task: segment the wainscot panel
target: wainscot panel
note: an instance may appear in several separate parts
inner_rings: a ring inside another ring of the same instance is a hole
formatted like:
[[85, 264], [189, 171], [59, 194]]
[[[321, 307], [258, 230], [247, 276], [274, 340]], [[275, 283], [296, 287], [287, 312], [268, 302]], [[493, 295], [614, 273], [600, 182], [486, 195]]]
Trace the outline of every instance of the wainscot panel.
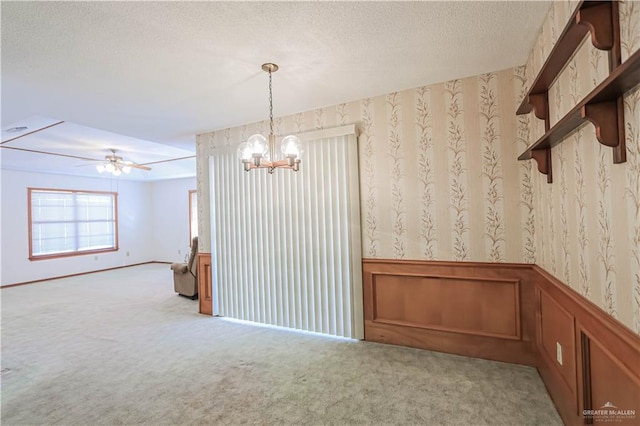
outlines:
[[199, 304], [199, 313], [207, 315], [213, 315], [212, 281], [212, 270], [211, 268], [212, 264], [211, 253], [198, 253], [198, 282]]
[[[640, 337], [594, 304], [561, 282], [538, 266], [532, 266], [537, 275], [536, 287], [538, 296], [537, 317], [541, 319], [537, 328], [538, 370], [564, 422], [569, 425], [608, 423], [637, 425], [640, 420]], [[562, 348], [562, 365], [558, 362], [559, 355], [552, 349], [559, 344]], [[572, 335], [573, 342], [567, 343]]]
[[590, 390], [589, 388], [590, 399], [584, 400], [580, 410], [606, 410], [606, 414], [596, 414], [585, 416], [586, 419], [593, 418], [594, 423], [614, 422], [618, 424], [638, 425], [640, 413], [640, 385], [637, 380], [637, 368], [635, 374], [619, 363], [618, 358], [608, 350], [598, 344], [596, 340], [589, 339], [588, 341]]
[[587, 299], [536, 265], [516, 264], [365, 259], [363, 265], [365, 328], [365, 340], [413, 347], [527, 365], [536, 366], [564, 422], [568, 425], [609, 423], [637, 425], [640, 420], [640, 337]]
[[545, 292], [536, 287], [537, 312], [535, 317], [539, 320], [536, 325], [537, 337], [536, 342], [538, 371], [551, 395], [564, 395], [559, 399], [553, 399], [559, 412], [571, 412], [577, 416], [576, 404], [577, 400], [576, 351], [575, 328], [573, 316], [559, 305], [556, 301]]
[[[401, 325], [436, 330], [464, 333], [475, 335], [498, 337], [518, 340], [520, 337], [519, 280], [513, 280], [439, 276], [416, 276], [408, 274], [380, 274], [372, 273], [374, 322]], [[494, 309], [498, 304], [502, 309]]]
[[535, 315], [534, 280], [530, 266], [517, 264], [364, 259], [363, 266], [365, 317], [365, 340], [408, 346], [527, 365], [535, 365], [534, 339], [535, 335]]

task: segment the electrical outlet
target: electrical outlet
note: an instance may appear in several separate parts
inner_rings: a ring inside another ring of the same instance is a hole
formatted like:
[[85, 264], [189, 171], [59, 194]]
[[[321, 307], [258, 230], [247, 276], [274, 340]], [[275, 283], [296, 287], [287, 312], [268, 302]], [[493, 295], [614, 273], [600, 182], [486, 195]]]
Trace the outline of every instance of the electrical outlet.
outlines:
[[560, 365], [564, 365], [563, 364], [562, 347], [559, 342], [556, 342], [557, 348], [557, 361]]

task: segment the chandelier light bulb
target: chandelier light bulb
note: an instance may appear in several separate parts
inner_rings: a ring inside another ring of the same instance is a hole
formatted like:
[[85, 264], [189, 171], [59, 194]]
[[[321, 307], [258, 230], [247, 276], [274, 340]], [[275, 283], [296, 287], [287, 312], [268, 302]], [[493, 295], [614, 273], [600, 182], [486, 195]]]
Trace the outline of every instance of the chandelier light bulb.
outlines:
[[111, 173], [113, 173], [115, 170], [116, 169], [113, 163], [110, 162], [105, 165], [105, 170]]
[[250, 161], [252, 158], [252, 152], [251, 147], [248, 142], [243, 142], [238, 146], [237, 153], [238, 158], [242, 161]]
[[121, 171], [118, 169], [114, 169], [112, 172], [113, 175], [115, 176], [119, 176], [121, 175]]
[[246, 143], [248, 144], [252, 156], [259, 156], [266, 159], [269, 148], [268, 147], [268, 142], [266, 137], [260, 134], [254, 134], [248, 138]]
[[96, 168], [99, 173], [103, 173], [105, 171], [105, 167], [104, 164], [98, 164], [96, 167]]
[[129, 174], [131, 170], [131, 167], [127, 165], [125, 165], [122, 167], [122, 171], [126, 174]]
[[303, 150], [299, 138], [293, 135], [289, 135], [284, 138], [281, 143], [281, 149], [283, 154], [287, 157], [292, 157], [297, 158], [301, 157]]

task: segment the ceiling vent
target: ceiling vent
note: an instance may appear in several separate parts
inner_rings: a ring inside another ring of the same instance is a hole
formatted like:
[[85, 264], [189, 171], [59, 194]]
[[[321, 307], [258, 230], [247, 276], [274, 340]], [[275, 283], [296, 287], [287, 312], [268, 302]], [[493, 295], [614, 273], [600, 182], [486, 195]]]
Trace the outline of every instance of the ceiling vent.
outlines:
[[28, 127], [26, 126], [20, 126], [18, 127], [13, 127], [5, 131], [7, 133], [19, 133], [24, 131], [28, 129]]

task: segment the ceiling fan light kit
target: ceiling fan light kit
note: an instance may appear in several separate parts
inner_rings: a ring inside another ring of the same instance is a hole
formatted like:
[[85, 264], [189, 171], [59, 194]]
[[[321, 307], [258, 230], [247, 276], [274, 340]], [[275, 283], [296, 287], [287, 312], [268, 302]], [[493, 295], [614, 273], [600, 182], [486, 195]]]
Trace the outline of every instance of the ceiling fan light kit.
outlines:
[[114, 176], [119, 176], [123, 173], [128, 174], [130, 173], [132, 168], [136, 168], [147, 171], [152, 169], [146, 166], [135, 164], [130, 161], [123, 161], [122, 157], [115, 155], [116, 151], [113, 149], [111, 149], [112, 154], [105, 156], [105, 161], [95, 166], [97, 170], [100, 173], [106, 172], [110, 173]]
[[123, 171], [125, 174], [129, 174], [131, 170], [131, 167], [127, 165], [123, 165], [108, 163], [104, 164], [99, 164], [95, 167], [99, 173], [107, 172], [111, 173], [115, 176], [119, 176]]
[[276, 159], [276, 145], [275, 136], [273, 130], [273, 109], [272, 86], [272, 74], [278, 70], [278, 65], [271, 63], [266, 63], [262, 65], [262, 70], [269, 74], [269, 116], [270, 132], [268, 138], [260, 134], [255, 134], [251, 136], [244, 142], [240, 144], [237, 150], [237, 155], [243, 164], [245, 172], [258, 168], [264, 168], [268, 169], [268, 173], [272, 175], [276, 168], [283, 168], [298, 171], [301, 163], [302, 147], [300, 140], [294, 135], [286, 136], [281, 142], [280, 147], [284, 158], [280, 159]]

